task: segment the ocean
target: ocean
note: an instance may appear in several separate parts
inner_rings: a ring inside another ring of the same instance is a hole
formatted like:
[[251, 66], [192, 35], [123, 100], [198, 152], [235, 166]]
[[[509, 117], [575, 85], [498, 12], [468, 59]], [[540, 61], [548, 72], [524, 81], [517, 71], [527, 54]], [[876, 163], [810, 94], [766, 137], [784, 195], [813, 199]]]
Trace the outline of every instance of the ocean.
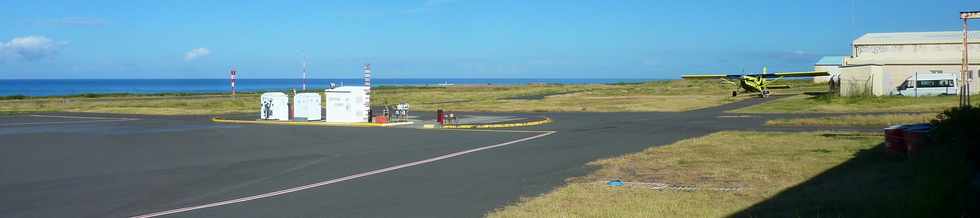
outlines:
[[[174, 93], [225, 93], [230, 92], [229, 79], [14, 79], [12, 80], [0, 80], [0, 96], [22, 95], [27, 96], [56, 96], [86, 94], [124, 93], [139, 94]], [[661, 80], [659, 79], [372, 79], [372, 86], [433, 86], [444, 83], [459, 85], [524, 85], [532, 83], [589, 84], [618, 83], [630, 83]], [[236, 89], [240, 92], [283, 91], [294, 89], [301, 89], [301, 79], [238, 79]], [[323, 89], [329, 87], [330, 83], [334, 83], [338, 85], [363, 85], [362, 79], [310, 79], [307, 84], [309, 89]]]

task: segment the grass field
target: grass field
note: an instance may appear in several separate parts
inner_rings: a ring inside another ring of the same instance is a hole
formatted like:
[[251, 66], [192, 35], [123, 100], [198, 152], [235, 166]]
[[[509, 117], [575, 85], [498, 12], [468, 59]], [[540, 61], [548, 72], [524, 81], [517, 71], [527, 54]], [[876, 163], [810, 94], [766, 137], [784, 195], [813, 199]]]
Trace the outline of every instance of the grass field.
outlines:
[[[568, 184], [543, 195], [526, 198], [515, 204], [493, 211], [487, 217], [717, 217], [728, 216], [749, 217], [944, 217], [958, 215], [960, 191], [965, 179], [954, 176], [964, 163], [938, 159], [949, 158], [949, 152], [938, 155], [923, 155], [912, 161], [896, 161], [885, 157], [877, 147], [882, 140], [881, 134], [819, 132], [815, 133], [743, 132], [727, 131], [698, 138], [684, 140], [667, 146], [651, 148], [641, 152], [592, 162], [588, 165], [597, 169], [589, 175], [568, 180]], [[734, 187], [742, 190], [731, 192], [705, 190], [693, 191], [660, 191], [638, 186], [610, 187], [603, 183], [615, 179], [631, 182], [649, 182], [708, 188]]]
[[695, 81], [663, 81], [638, 84], [604, 85], [545, 85], [482, 87], [442, 87], [379, 89], [373, 92], [372, 104], [381, 105], [387, 102], [391, 104], [402, 102], [410, 103], [415, 110], [430, 111], [441, 109], [456, 111], [534, 112], [555, 111], [598, 111], [602, 112], [621, 111], [682, 111], [713, 106], [739, 100], [725, 95], [726, 87], [720, 84]]
[[[958, 105], [958, 96], [911, 97], [893, 96], [871, 97], [834, 97], [824, 96], [816, 97], [804, 95], [798, 95], [731, 111], [739, 113], [841, 113], [864, 112], [940, 112], [948, 108]], [[971, 100], [976, 101], [980, 100], [980, 96], [974, 96]]]
[[[410, 87], [378, 87], [372, 91], [372, 105], [377, 106], [405, 102], [410, 103], [414, 111], [433, 111], [439, 109], [454, 111], [538, 112], [573, 111], [608, 112], [633, 111], [683, 111], [720, 105], [750, 97], [744, 96], [734, 98], [727, 96], [731, 87], [714, 81], [693, 81], [675, 80], [633, 84], [551, 85], [497, 86]], [[112, 94], [88, 94], [60, 97], [41, 97], [7, 96], [0, 99], [0, 114], [35, 112], [52, 112], [56, 111], [170, 115], [187, 114], [253, 113], [259, 110], [258, 94], [242, 93], [236, 98], [219, 94], [168, 94], [146, 95]], [[806, 81], [786, 81], [802, 87], [791, 92], [819, 86]]]
[[766, 125], [773, 126], [815, 126], [838, 127], [884, 127], [898, 124], [921, 123], [926, 123], [935, 118], [939, 113], [895, 113], [893, 114], [857, 115], [843, 115], [812, 118], [775, 119], [766, 121]]
[[258, 112], [259, 99], [257, 94], [242, 94], [236, 97], [232, 97], [225, 95], [174, 95], [166, 96], [112, 95], [91, 97], [83, 96], [31, 98], [7, 100], [0, 100], [0, 113], [55, 112], [86, 112], [109, 113], [138, 114], [173, 115], [204, 114], [219, 114], [245, 112]]

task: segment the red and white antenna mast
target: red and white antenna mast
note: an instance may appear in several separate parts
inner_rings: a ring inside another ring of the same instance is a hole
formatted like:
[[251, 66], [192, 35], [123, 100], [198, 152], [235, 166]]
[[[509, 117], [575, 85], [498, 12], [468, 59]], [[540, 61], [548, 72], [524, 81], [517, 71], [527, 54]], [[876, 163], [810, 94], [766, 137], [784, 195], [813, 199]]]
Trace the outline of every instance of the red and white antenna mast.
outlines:
[[232, 97], [236, 95], [236, 88], [237, 72], [236, 68], [233, 66], [230, 72], [230, 83]]

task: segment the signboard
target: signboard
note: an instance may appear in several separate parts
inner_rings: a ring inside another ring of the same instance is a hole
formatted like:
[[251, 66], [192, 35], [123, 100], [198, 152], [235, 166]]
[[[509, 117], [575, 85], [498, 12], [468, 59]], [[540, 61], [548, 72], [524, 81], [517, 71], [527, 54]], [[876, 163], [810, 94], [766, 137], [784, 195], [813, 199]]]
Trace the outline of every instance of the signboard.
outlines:
[[295, 95], [293, 99], [294, 103], [294, 118], [298, 120], [321, 120], [321, 96], [317, 93], [301, 93], [296, 95]]
[[261, 105], [260, 110], [260, 119], [289, 121], [288, 101], [288, 97], [286, 94], [279, 92], [271, 92], [269, 93], [263, 93], [260, 98]]
[[367, 122], [369, 106], [368, 87], [360, 86], [344, 86], [331, 89], [325, 90], [326, 104], [326, 115], [324, 119], [327, 122]]
[[980, 11], [971, 11], [969, 12], [960, 12], [960, 15], [961, 19], [976, 19], [980, 18]]

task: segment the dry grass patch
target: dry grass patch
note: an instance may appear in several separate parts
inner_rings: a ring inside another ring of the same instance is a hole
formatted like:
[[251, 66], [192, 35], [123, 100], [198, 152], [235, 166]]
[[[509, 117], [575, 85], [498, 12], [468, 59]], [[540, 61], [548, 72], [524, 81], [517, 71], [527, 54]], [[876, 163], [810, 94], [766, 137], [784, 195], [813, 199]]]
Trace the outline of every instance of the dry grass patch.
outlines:
[[7, 113], [46, 112], [85, 112], [108, 113], [136, 114], [173, 115], [193, 115], [251, 112], [257, 112], [259, 108], [258, 94], [242, 94], [237, 97], [232, 97], [225, 95], [166, 96], [141, 96], [107, 97], [88, 98], [84, 97], [59, 97], [0, 101], [0, 112]]
[[[516, 204], [492, 212], [489, 217], [718, 217], [730, 215], [772, 198], [779, 194], [855, 157], [856, 153], [875, 147], [881, 140], [881, 135], [857, 133], [838, 134], [834, 133], [789, 133], [728, 131], [682, 141], [666, 146], [650, 148], [641, 152], [588, 163], [598, 169], [587, 176], [571, 179], [568, 185], [541, 196], [527, 198]], [[623, 187], [609, 187], [595, 183], [615, 179], [631, 182], [653, 182], [702, 187], [743, 187], [742, 191], [732, 192], [696, 191], [692, 192], [676, 191], [657, 191], [643, 188]], [[801, 211], [808, 211], [820, 205], [797, 205]]]
[[912, 113], [910, 114], [889, 114], [867, 115], [847, 115], [810, 118], [776, 119], [767, 121], [765, 125], [774, 126], [818, 126], [851, 127], [881, 127], [899, 124], [918, 123], [926, 123], [936, 118], [937, 113]]
[[[440, 109], [458, 111], [527, 112], [557, 112], [580, 111], [605, 112], [641, 111], [683, 111], [710, 107], [741, 100], [752, 96], [728, 97], [731, 86], [714, 81], [699, 81], [674, 80], [632, 84], [552, 85], [510, 86], [488, 87], [435, 87], [413, 88], [391, 88], [374, 91], [372, 97], [372, 104], [378, 105], [405, 102], [412, 104], [414, 110], [429, 111]], [[788, 81], [804, 88], [812, 88], [810, 81]]]
[[546, 85], [510, 86], [408, 87], [380, 89], [372, 93], [372, 104], [379, 105], [406, 102], [411, 104], [415, 110], [430, 111], [441, 109], [460, 111], [527, 112], [534, 111], [679, 111], [714, 106], [740, 99], [726, 97], [727, 89], [724, 85], [714, 82], [674, 80], [676, 81], [659, 81], [636, 84]]
[[[836, 97], [824, 96], [816, 97], [801, 95], [776, 100], [730, 111], [740, 113], [842, 113], [865, 112], [933, 112], [937, 113], [954, 106], [958, 105], [958, 96], [905, 97], [901, 96], [859, 97]], [[972, 98], [975, 101], [980, 100], [980, 97], [976, 96]]]
[[[594, 112], [651, 111], [683, 111], [711, 107], [744, 99], [751, 96], [732, 98], [727, 96], [732, 87], [715, 81], [697, 81], [673, 80], [633, 84], [544, 85], [420, 87], [378, 87], [372, 91], [372, 105], [377, 106], [397, 104], [403, 102], [410, 103], [414, 111], [434, 111], [438, 109], [457, 111], [533, 112], [588, 111]], [[109, 94], [84, 94], [76, 96], [39, 98], [20, 96], [8, 96], [0, 99], [0, 113], [13, 113], [51, 111], [126, 113], [133, 114], [158, 114], [163, 115], [194, 114], [251, 113], [259, 110], [258, 94], [241, 94], [237, 99], [223, 95], [209, 95], [193, 94], [189, 96]], [[804, 88], [815, 86], [807, 81], [786, 81]]]
[[513, 112], [612, 112], [633, 111], [637, 112], [644, 111], [684, 111], [715, 106], [736, 101], [742, 98], [733, 98], [722, 96], [665, 96], [651, 95], [629, 96], [591, 96], [587, 94], [573, 94], [560, 96], [547, 97], [541, 100], [498, 100], [462, 103], [447, 105], [443, 107], [461, 111]]

